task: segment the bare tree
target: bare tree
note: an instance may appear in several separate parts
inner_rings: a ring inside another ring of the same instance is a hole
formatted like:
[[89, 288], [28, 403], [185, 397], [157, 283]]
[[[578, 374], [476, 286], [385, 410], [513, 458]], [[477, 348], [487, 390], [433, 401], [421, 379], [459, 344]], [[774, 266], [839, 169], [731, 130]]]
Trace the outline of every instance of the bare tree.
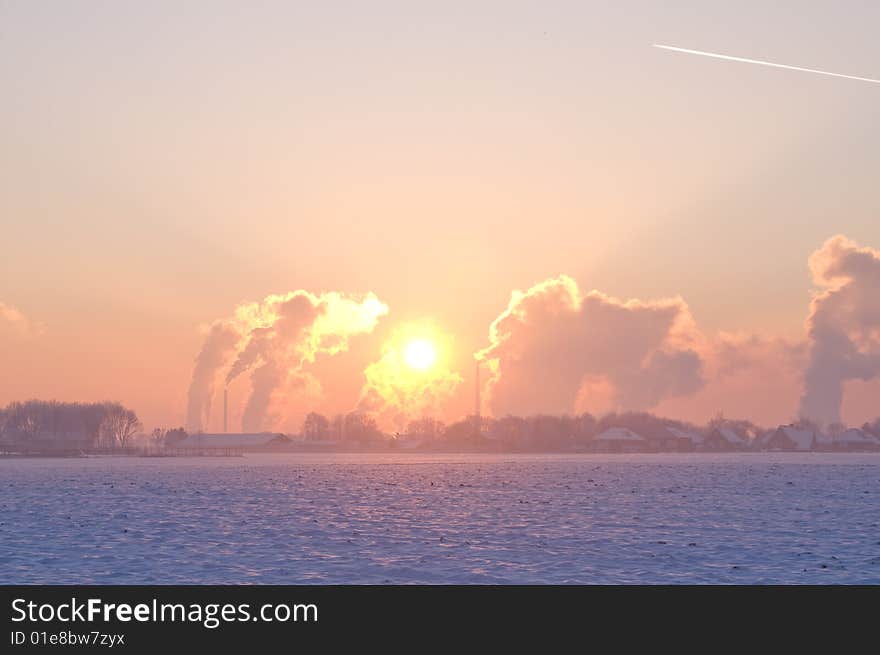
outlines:
[[366, 443], [378, 441], [382, 438], [382, 434], [378, 427], [376, 420], [367, 414], [356, 412], [351, 412], [344, 417], [344, 439], [347, 441], [358, 441], [362, 443]]
[[117, 446], [123, 449], [128, 445], [132, 437], [140, 430], [142, 426], [135, 412], [124, 407], [118, 403], [104, 403], [105, 415], [100, 430], [102, 442], [109, 447]]
[[165, 440], [167, 431], [162, 428], [155, 428], [150, 435], [150, 441], [155, 447], [160, 448], [165, 445]]
[[10, 413], [9, 424], [10, 429], [20, 438], [26, 440], [35, 440], [42, 430], [46, 415], [43, 409], [43, 403], [40, 401], [32, 400], [24, 403], [17, 402], [9, 404], [7, 411]]
[[443, 433], [445, 427], [442, 422], [430, 417], [425, 417], [408, 422], [406, 432], [410, 435], [415, 436], [427, 440], [431, 440], [438, 439]]
[[303, 435], [306, 440], [315, 441], [327, 438], [330, 430], [330, 421], [324, 415], [314, 412], [310, 412], [305, 418], [303, 426]]

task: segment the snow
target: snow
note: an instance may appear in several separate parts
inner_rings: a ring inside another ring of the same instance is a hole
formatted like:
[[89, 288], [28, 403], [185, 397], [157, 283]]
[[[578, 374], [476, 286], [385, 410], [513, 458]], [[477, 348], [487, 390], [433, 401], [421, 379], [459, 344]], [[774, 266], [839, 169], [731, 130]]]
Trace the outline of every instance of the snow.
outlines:
[[672, 427], [666, 429], [674, 436], [681, 439], [689, 439], [694, 445], [698, 445], [702, 444], [703, 440], [702, 436], [696, 433]]
[[851, 428], [834, 437], [833, 443], [850, 446], [880, 445], [880, 440], [859, 429]]
[[794, 427], [794, 426], [789, 425], [780, 427], [782, 431], [792, 442], [797, 450], [805, 451], [809, 451], [813, 448], [814, 440], [814, 432], [810, 430], [801, 430]]
[[748, 445], [748, 440], [740, 435], [734, 430], [728, 427], [719, 427], [719, 432], [724, 439], [729, 443], [733, 445]]
[[755, 453], [618, 455], [386, 454], [326, 454], [263, 454], [234, 458], [168, 458], [0, 459], [0, 581], [7, 583], [862, 583], [880, 584], [880, 453]]
[[596, 437], [595, 440], [600, 441], [618, 441], [643, 442], [644, 438], [630, 430], [622, 427], [613, 427], [606, 430]]

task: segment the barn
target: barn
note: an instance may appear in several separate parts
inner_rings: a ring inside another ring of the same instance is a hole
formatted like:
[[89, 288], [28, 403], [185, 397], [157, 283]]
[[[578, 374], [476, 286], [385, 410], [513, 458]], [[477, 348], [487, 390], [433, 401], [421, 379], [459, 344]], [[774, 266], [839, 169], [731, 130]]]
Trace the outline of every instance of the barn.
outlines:
[[872, 435], [860, 429], [852, 428], [834, 436], [832, 444], [834, 450], [851, 451], [869, 451], [880, 450], [880, 440]]
[[699, 434], [695, 432], [683, 429], [672, 427], [666, 428], [675, 440], [671, 444], [674, 450], [683, 451], [692, 451], [702, 446], [703, 441], [703, 437]]
[[726, 426], [713, 428], [706, 436], [700, 446], [700, 450], [717, 451], [734, 451], [745, 450], [749, 448], [749, 440], [731, 428]]
[[613, 427], [604, 431], [593, 440], [593, 450], [597, 452], [641, 452], [648, 449], [648, 443], [646, 439], [632, 431], [626, 428], [620, 427]]
[[785, 425], [778, 428], [763, 439], [762, 446], [764, 450], [779, 451], [811, 451], [816, 449], [817, 443], [817, 435], [813, 430], [807, 429], [799, 429], [792, 425]]

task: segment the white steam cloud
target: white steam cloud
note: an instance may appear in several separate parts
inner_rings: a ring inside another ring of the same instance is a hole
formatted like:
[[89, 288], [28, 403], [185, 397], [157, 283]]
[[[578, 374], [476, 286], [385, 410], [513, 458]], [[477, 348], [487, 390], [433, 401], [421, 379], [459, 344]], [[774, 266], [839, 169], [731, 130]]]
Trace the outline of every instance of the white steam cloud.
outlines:
[[815, 283], [825, 289], [814, 295], [807, 323], [808, 338], [810, 345], [810, 360], [804, 376], [804, 391], [800, 406], [801, 416], [826, 423], [839, 422], [844, 383], [848, 380], [868, 380], [880, 376], [880, 251], [862, 247], [840, 234], [829, 240], [811, 256], [809, 262]]
[[242, 417], [242, 430], [257, 431], [271, 428], [277, 419], [272, 410], [276, 404], [281, 404], [287, 392], [299, 387], [319, 385], [303, 368], [320, 354], [333, 355], [346, 350], [350, 336], [371, 332], [388, 309], [373, 293], [358, 297], [332, 292], [317, 294], [299, 290], [281, 295], [271, 295], [259, 302], [243, 304], [236, 309], [232, 317], [215, 322], [208, 330], [206, 340], [195, 362], [188, 400], [187, 424], [190, 429], [197, 430], [207, 423], [217, 385], [222, 381], [225, 386], [244, 373], [250, 373], [251, 390]]
[[19, 310], [16, 307], [0, 302], [0, 334], [5, 333], [9, 334], [13, 336], [26, 337], [39, 334], [44, 331], [42, 326], [31, 321]]
[[650, 408], [666, 397], [692, 393], [703, 386], [702, 360], [697, 351], [699, 337], [687, 305], [680, 299], [645, 302], [637, 300], [621, 301], [595, 291], [582, 295], [572, 278], [561, 276], [537, 284], [524, 293], [515, 291], [507, 308], [490, 326], [490, 346], [477, 355], [493, 372], [487, 384], [488, 405], [494, 414], [569, 413], [578, 405], [591, 407], [591, 396], [600, 396], [607, 409], [637, 410]]

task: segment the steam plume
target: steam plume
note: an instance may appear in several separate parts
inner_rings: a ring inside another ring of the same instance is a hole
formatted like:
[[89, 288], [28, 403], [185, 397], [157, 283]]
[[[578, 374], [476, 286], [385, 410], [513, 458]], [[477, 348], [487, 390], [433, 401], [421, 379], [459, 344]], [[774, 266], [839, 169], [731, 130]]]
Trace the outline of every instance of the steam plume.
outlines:
[[388, 309], [374, 294], [356, 297], [334, 292], [319, 294], [298, 290], [287, 294], [271, 295], [259, 302], [242, 304], [235, 311], [233, 317], [212, 324], [195, 366], [189, 394], [188, 424], [191, 428], [200, 427], [207, 419], [216, 385], [225, 369], [223, 381], [227, 385], [246, 372], [250, 373], [251, 388], [242, 419], [242, 428], [247, 431], [256, 431], [270, 428], [277, 417], [272, 414], [272, 408], [280, 392], [319, 384], [303, 368], [319, 354], [334, 355], [347, 349], [349, 338], [356, 334], [371, 332]]
[[493, 374], [488, 383], [488, 401], [493, 413], [566, 413], [572, 411], [576, 401], [589, 400], [590, 393], [601, 393], [604, 401], [619, 409], [648, 409], [665, 397], [691, 393], [703, 386], [702, 361], [696, 349], [699, 337], [686, 304], [679, 298], [646, 303], [638, 300], [621, 301], [595, 291], [582, 296], [575, 281], [565, 275], [538, 283], [524, 293], [515, 291], [507, 308], [490, 326], [490, 346], [478, 354], [478, 358], [486, 362]]
[[225, 366], [234, 354], [234, 350], [241, 336], [242, 326], [231, 320], [217, 321], [209, 328], [203, 345], [195, 361], [190, 386], [188, 391], [187, 428], [193, 431], [198, 431], [206, 424], [209, 417], [219, 371]]
[[869, 380], [880, 375], [880, 251], [862, 247], [840, 234], [830, 239], [810, 257], [809, 263], [815, 284], [825, 288], [814, 296], [807, 322], [808, 339], [810, 344], [810, 359], [804, 378], [804, 393], [801, 400], [800, 411], [802, 416], [826, 423], [839, 422], [844, 383], [848, 380]]
[[30, 321], [20, 310], [13, 306], [0, 302], [0, 336], [5, 332], [17, 336], [25, 337], [38, 334], [43, 331], [43, 327]]

